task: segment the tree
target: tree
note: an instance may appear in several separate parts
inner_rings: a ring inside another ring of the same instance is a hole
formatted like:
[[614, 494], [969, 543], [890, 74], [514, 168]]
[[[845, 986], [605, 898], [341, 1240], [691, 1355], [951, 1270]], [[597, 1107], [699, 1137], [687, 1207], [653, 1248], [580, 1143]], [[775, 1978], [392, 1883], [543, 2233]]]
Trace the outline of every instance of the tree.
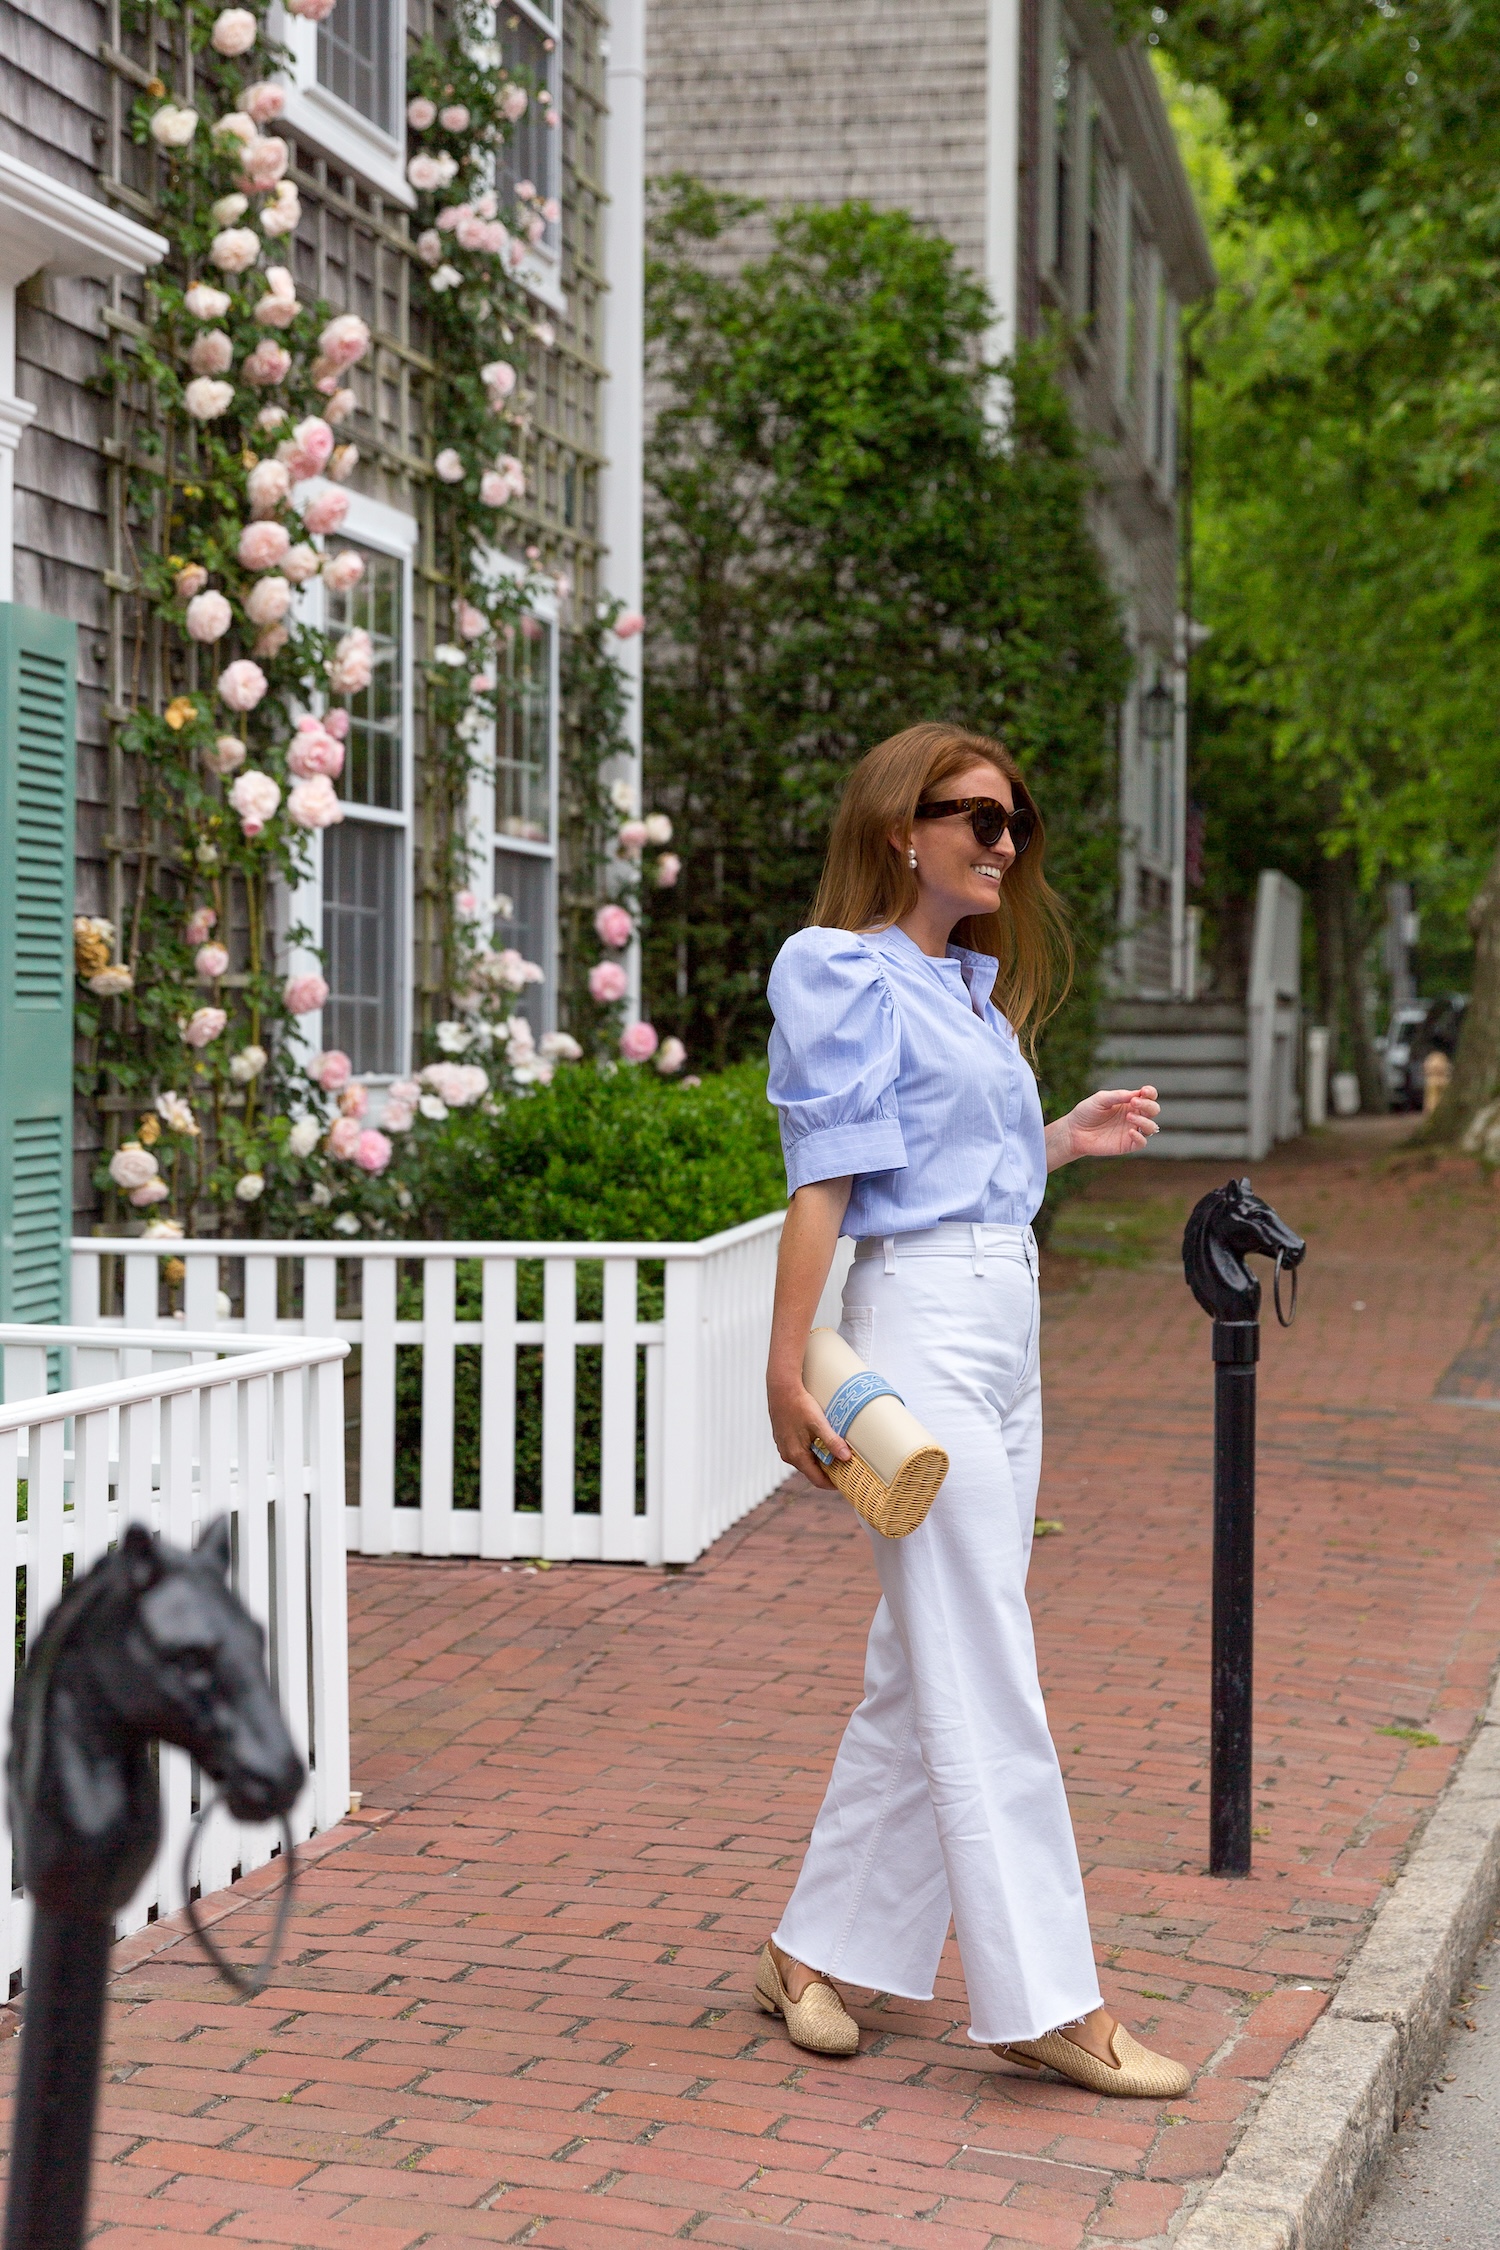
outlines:
[[651, 1014], [715, 1065], [762, 1048], [769, 1023], [763, 987], [778, 946], [807, 917], [842, 779], [866, 748], [921, 718], [948, 718], [1005, 738], [1033, 780], [1048, 823], [1049, 865], [1075, 912], [1082, 959], [1081, 999], [1047, 1037], [1044, 1077], [1057, 1099], [1071, 1098], [1089, 1060], [1092, 968], [1111, 929], [1115, 855], [1111, 714], [1129, 676], [1119, 619], [1083, 519], [1088, 480], [1064, 402], [1041, 356], [1025, 354], [1007, 370], [1009, 411], [996, 415], [997, 371], [983, 363], [989, 304], [945, 243], [863, 204], [794, 213], [776, 223], [768, 256], [732, 261], [731, 229], [753, 209], [677, 179], [661, 192], [648, 267], [648, 344], [659, 405], [648, 453], [647, 585], [652, 634], [646, 689], [646, 759], [651, 802], [669, 809], [686, 844], [683, 879], [648, 918], [646, 961]]

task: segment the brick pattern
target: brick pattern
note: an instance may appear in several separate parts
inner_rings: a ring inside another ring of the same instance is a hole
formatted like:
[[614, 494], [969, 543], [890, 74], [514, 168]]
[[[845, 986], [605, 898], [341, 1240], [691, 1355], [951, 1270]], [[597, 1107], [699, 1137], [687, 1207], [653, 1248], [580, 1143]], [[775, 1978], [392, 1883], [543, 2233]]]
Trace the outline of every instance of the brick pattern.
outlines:
[[[590, 2250], [676, 2239], [751, 2249], [864, 2243], [941, 2250], [1155, 2243], [1224, 2157], [1278, 2060], [1312, 2022], [1477, 1717], [1500, 1633], [1492, 1496], [1500, 1443], [1493, 1417], [1433, 1405], [1435, 1381], [1465, 1342], [1495, 1256], [1500, 1204], [1460, 1166], [1391, 1174], [1347, 1132], [1268, 1161], [1256, 1182], [1312, 1241], [1297, 1330], [1266, 1335], [1262, 1387], [1256, 1871], [1242, 1884], [1205, 1876], [1210, 1371], [1207, 1325], [1183, 1290], [1171, 1228], [1144, 1271], [1048, 1268], [1049, 1438], [1042, 1511], [1067, 1527], [1038, 1546], [1031, 1582], [1049, 1704], [1072, 1795], [1108, 1998], [1134, 2030], [1196, 2066], [1193, 2090], [1169, 2109], [1030, 2082], [970, 2044], [952, 1948], [930, 2005], [857, 1994], [865, 2051], [838, 2065], [799, 2054], [746, 2000], [754, 1953], [790, 1885], [858, 1677], [874, 1582], [861, 1531], [839, 1500], [789, 1488], [685, 1573], [401, 1561], [352, 1565], [354, 1698], [365, 1814], [321, 1839], [305, 1872], [289, 1958], [273, 1990], [248, 2005], [224, 1993], [174, 1926], [144, 1931], [120, 1948], [93, 2215], [113, 2250], [192, 2250], [212, 2238], [344, 2250], [502, 2242]], [[1212, 1172], [1142, 1165], [1111, 1171], [1098, 1192], [1153, 1203], [1174, 1229]], [[221, 1941], [250, 1960], [267, 1931], [269, 1870], [213, 1902]], [[1381, 1730], [1428, 1728], [1434, 1749]]]

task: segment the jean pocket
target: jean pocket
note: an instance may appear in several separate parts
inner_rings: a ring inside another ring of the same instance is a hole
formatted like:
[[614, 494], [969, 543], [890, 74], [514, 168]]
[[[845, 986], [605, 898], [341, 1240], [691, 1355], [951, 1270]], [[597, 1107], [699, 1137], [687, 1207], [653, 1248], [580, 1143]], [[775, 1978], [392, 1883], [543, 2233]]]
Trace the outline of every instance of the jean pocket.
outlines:
[[839, 1331], [855, 1353], [867, 1367], [873, 1365], [875, 1308], [866, 1304], [844, 1308]]

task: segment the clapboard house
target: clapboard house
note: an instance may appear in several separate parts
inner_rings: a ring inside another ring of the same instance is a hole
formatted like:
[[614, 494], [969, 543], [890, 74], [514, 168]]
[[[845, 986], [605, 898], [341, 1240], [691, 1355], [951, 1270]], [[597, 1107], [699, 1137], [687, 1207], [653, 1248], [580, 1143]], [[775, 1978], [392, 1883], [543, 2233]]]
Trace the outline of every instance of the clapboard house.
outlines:
[[[129, 108], [150, 81], [183, 84], [179, 23], [111, 0], [0, 0], [0, 768], [0, 858], [8, 885], [0, 938], [0, 1316], [57, 1317], [69, 1206], [86, 1227], [94, 1210], [93, 1167], [110, 1134], [110, 1094], [71, 1109], [72, 915], [101, 914], [123, 930], [156, 848], [118, 735], [137, 698], [152, 695], [131, 546], [123, 408], [99, 384], [102, 356], [138, 332], [144, 279], [169, 250], [153, 203], [151, 154], [130, 140]], [[361, 453], [345, 533], [367, 565], [347, 619], [373, 635], [383, 755], [350, 762], [342, 823], [316, 838], [314, 883], [298, 907], [320, 938], [332, 992], [310, 1038], [346, 1049], [371, 1085], [405, 1072], [438, 996], [440, 908], [424, 772], [423, 661], [445, 632], [447, 591], [431, 564], [433, 360], [408, 182], [405, 59], [410, 44], [447, 29], [441, 0], [343, 0], [321, 24], [283, 13], [274, 0], [267, 29], [292, 50], [283, 133], [303, 214], [287, 253], [303, 296], [363, 315], [373, 334], [349, 431]], [[562, 213], [530, 251], [519, 279], [556, 345], [522, 342], [535, 403], [525, 447], [526, 497], [512, 512], [504, 543], [570, 580], [575, 603], [639, 599], [638, 382], [608, 387], [606, 368], [639, 356], [639, 78], [636, 0], [620, 0], [612, 27], [600, 0], [503, 0], [495, 27], [507, 64], [549, 91], [561, 128], [544, 131], [535, 104], [507, 156]], [[555, 971], [560, 880], [558, 668], [566, 605], [517, 647], [525, 671], [495, 747], [493, 786], [476, 787], [468, 807], [475, 881], [514, 905], [495, 937]]]

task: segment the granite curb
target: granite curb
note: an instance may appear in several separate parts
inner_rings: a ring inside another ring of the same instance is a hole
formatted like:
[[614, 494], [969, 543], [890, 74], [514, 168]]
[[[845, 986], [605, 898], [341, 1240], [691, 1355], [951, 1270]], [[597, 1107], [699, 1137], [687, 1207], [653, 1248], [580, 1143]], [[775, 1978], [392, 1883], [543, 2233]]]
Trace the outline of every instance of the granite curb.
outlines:
[[1222, 2172], [1172, 2237], [1172, 2250], [1341, 2250], [1349, 2229], [1387, 2156], [1398, 2120], [1419, 2091], [1441, 2051], [1452, 2009], [1500, 1904], [1500, 1691], [1497, 1684], [1480, 1725], [1328, 2008], [1272, 2079], [1266, 2097]]

